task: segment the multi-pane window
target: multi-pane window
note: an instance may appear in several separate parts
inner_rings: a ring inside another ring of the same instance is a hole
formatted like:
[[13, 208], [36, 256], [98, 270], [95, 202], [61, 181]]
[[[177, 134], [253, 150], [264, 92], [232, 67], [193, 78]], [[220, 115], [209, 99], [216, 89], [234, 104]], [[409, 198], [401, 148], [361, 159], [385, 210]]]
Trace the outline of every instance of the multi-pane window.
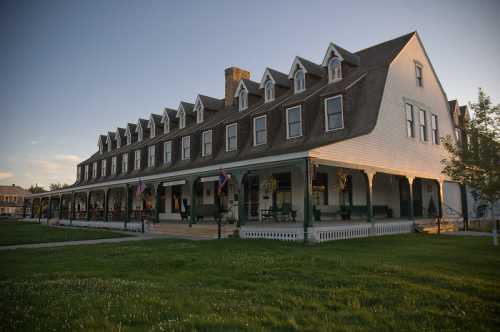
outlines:
[[107, 175], [107, 160], [105, 159], [101, 161], [101, 177], [103, 177]]
[[329, 61], [328, 66], [329, 82], [335, 82], [342, 79], [341, 64], [341, 63], [338, 57], [334, 57]]
[[234, 124], [227, 125], [226, 128], [226, 151], [233, 151], [237, 150], [237, 123], [232, 123]]
[[134, 168], [135, 170], [139, 170], [141, 166], [141, 150], [135, 150], [134, 153]]
[[191, 143], [190, 136], [186, 136], [182, 137], [182, 160], [188, 160], [190, 159], [191, 151]]
[[81, 181], [81, 168], [79, 165], [77, 168], [77, 180], [80, 181]]
[[343, 128], [343, 113], [342, 96], [340, 95], [329, 98], [325, 99], [325, 125], [326, 131], [330, 131]]
[[301, 69], [299, 69], [295, 72], [294, 77], [294, 92], [297, 93], [301, 92], [305, 90], [305, 75], [303, 70]]
[[254, 118], [254, 146], [263, 145], [261, 144], [266, 144], [267, 140], [267, 120], [266, 115], [265, 115], [258, 117]]
[[195, 111], [197, 115], [197, 123], [202, 123], [204, 120], [203, 108], [202, 107], [199, 103], [196, 108]]
[[416, 78], [417, 86], [419, 87], [423, 87], [423, 73], [422, 66], [418, 64], [416, 64], [415, 67]]
[[202, 156], [207, 156], [212, 154], [212, 130], [207, 130], [209, 131], [204, 131], [202, 134]]
[[179, 113], [178, 118], [179, 116], [179, 129], [181, 129], [185, 128], [186, 123], [185, 114], [183, 110], [182, 109]]
[[126, 136], [127, 140], [127, 145], [130, 145], [132, 142], [132, 135], [130, 131], [127, 131], [127, 138]]
[[143, 130], [141, 125], [139, 124], [137, 127], [138, 136], [138, 140], [139, 142], [143, 140]]
[[269, 102], [274, 100], [274, 85], [273, 81], [269, 79], [269, 80], [266, 81], [264, 89], [265, 91], [265, 102]]
[[113, 156], [111, 160], [111, 174], [114, 175], [116, 174], [117, 170], [117, 157], [115, 156]]
[[286, 110], [287, 130], [287, 138], [293, 138], [298, 137], [302, 135], [301, 110], [301, 106], [295, 106], [297, 107], [293, 107]]
[[426, 111], [421, 109], [419, 111], [419, 125], [420, 137], [421, 141], [427, 141], [427, 132], [426, 115]]
[[239, 93], [238, 98], [239, 106], [239, 110], [242, 111], [248, 108], [248, 95], [247, 91], [243, 88], [242, 88]]
[[97, 178], [97, 162], [94, 162], [93, 165], [92, 172], [92, 176], [93, 178]]
[[122, 156], [122, 173], [127, 173], [128, 171], [128, 153], [124, 153]]
[[148, 167], [153, 167], [155, 166], [156, 152], [155, 145], [152, 145], [148, 147]]
[[87, 165], [89, 164], [85, 165], [85, 180], [88, 180], [89, 178], [89, 165]]
[[166, 141], [168, 142], [164, 142], [164, 164], [171, 163], [172, 159], [172, 142], [170, 141]]
[[112, 150], [112, 141], [108, 135], [107, 144], [107, 148], [108, 152], [111, 152]]
[[415, 137], [414, 122], [414, 118], [413, 105], [409, 104], [406, 104], [405, 106], [406, 120], [407, 136], [412, 138]]
[[438, 145], [439, 143], [439, 139], [438, 124], [438, 120], [437, 115], [433, 114], [431, 116], [431, 125], [432, 143]]

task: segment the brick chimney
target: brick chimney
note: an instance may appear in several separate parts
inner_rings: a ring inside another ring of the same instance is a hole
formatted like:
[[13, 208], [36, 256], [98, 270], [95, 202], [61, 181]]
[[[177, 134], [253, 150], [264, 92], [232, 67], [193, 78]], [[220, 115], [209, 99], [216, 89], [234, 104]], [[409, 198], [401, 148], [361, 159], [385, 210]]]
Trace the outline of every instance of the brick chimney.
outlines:
[[225, 107], [233, 105], [234, 101], [234, 95], [236, 91], [240, 79], [250, 79], [250, 72], [244, 70], [237, 67], [230, 67], [225, 70]]

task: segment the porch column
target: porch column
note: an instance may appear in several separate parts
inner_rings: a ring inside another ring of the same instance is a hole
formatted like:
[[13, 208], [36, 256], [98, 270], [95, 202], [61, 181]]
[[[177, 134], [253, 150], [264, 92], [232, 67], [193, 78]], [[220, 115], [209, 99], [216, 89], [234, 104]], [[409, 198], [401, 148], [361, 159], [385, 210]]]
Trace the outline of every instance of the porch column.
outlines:
[[73, 192], [71, 195], [71, 201], [70, 203], [71, 209], [69, 217], [71, 223], [74, 218], [75, 220], [75, 199], [76, 194]]
[[109, 197], [109, 193], [110, 189], [109, 188], [105, 188], [107, 189], [104, 189], [104, 221], [108, 221], [108, 217], [109, 203], [108, 204]]
[[26, 216], [26, 206], [27, 202], [24, 198], [23, 203], [23, 212], [22, 214], [23, 220]]
[[245, 224], [247, 220], [247, 215], [245, 209], [244, 203], [245, 201], [245, 197], [243, 181], [245, 176], [245, 172], [238, 171], [234, 171], [230, 173], [232, 178], [236, 184], [236, 191], [238, 195], [238, 218], [237, 227], [241, 227], [240, 226]]
[[415, 219], [414, 217], [413, 194], [413, 185], [415, 178], [411, 176], [406, 176], [407, 181], [408, 179], [409, 189], [409, 214], [408, 216], [409, 220], [413, 221], [414, 223]]
[[364, 170], [365, 176], [367, 183], [367, 218], [369, 223], [371, 223], [372, 229], [372, 233], [374, 228], [373, 207], [373, 180], [376, 173], [375, 171], [369, 170]]
[[160, 210], [159, 212], [160, 206], [160, 191], [161, 181], [160, 183], [156, 183], [152, 186], [154, 187], [155, 203], [154, 215], [153, 219], [154, 223], [159, 223], [159, 218]]
[[441, 221], [443, 217], [443, 205], [444, 201], [443, 196], [444, 198], [443, 190], [444, 184], [444, 180], [440, 179], [438, 181], [437, 179], [438, 187], [438, 198], [439, 202], [438, 207], [438, 234], [440, 234], [441, 228]]
[[197, 203], [197, 193], [196, 189], [198, 177], [191, 177], [189, 180], [191, 184], [191, 212], [189, 224], [189, 228], [190, 226], [191, 228], [193, 223], [196, 223]]
[[304, 241], [308, 241], [308, 228], [313, 226], [312, 218], [313, 214], [312, 210], [313, 206], [312, 197], [312, 186], [313, 166], [309, 158], [305, 158], [304, 169], [304, 225], [303, 223], [304, 231]]
[[86, 202], [86, 220], [89, 221], [90, 219], [90, 204], [91, 192], [89, 191], [87, 191]]
[[34, 202], [36, 200], [32, 199], [31, 204], [31, 211], [30, 216], [32, 220], [34, 217], [34, 205], [35, 207]]
[[52, 198], [50, 195], [48, 205], [48, 210], [47, 219], [50, 219], [52, 215]]
[[124, 189], [125, 191], [125, 219], [124, 224], [126, 229], [126, 227], [127, 223], [130, 222], [130, 210], [131, 200], [130, 189], [129, 184], [126, 184]]
[[63, 195], [60, 195], [59, 208], [59, 219], [63, 219], [62, 218], [63, 214], [62, 216], [63, 202]]

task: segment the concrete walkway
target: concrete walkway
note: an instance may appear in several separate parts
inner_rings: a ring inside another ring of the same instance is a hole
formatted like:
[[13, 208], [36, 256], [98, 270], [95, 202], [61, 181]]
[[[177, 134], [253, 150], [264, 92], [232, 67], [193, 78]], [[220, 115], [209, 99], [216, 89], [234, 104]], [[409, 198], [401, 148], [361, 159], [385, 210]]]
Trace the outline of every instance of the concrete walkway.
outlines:
[[89, 245], [99, 244], [114, 243], [129, 242], [136, 241], [142, 241], [156, 239], [172, 239], [195, 240], [200, 240], [200, 239], [184, 236], [154, 235], [156, 234], [141, 234], [135, 236], [116, 238], [101, 239], [72, 241], [52, 242], [32, 244], [25, 244], [4, 246], [0, 246], [0, 251], [5, 250], [26, 249], [49, 248], [62, 247], [66, 246]]

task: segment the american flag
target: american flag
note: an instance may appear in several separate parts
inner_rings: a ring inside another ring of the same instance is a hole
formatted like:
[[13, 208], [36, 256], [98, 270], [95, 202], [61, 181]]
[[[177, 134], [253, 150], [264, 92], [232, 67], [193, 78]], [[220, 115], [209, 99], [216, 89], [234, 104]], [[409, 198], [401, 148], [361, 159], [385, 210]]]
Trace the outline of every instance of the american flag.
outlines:
[[140, 178], [139, 181], [139, 182], [136, 189], [136, 197], [141, 197], [142, 193], [145, 191], [146, 187], [144, 183]]
[[218, 193], [220, 194], [222, 191], [224, 187], [227, 183], [229, 179], [228, 175], [226, 173], [222, 168], [220, 171], [218, 185]]

